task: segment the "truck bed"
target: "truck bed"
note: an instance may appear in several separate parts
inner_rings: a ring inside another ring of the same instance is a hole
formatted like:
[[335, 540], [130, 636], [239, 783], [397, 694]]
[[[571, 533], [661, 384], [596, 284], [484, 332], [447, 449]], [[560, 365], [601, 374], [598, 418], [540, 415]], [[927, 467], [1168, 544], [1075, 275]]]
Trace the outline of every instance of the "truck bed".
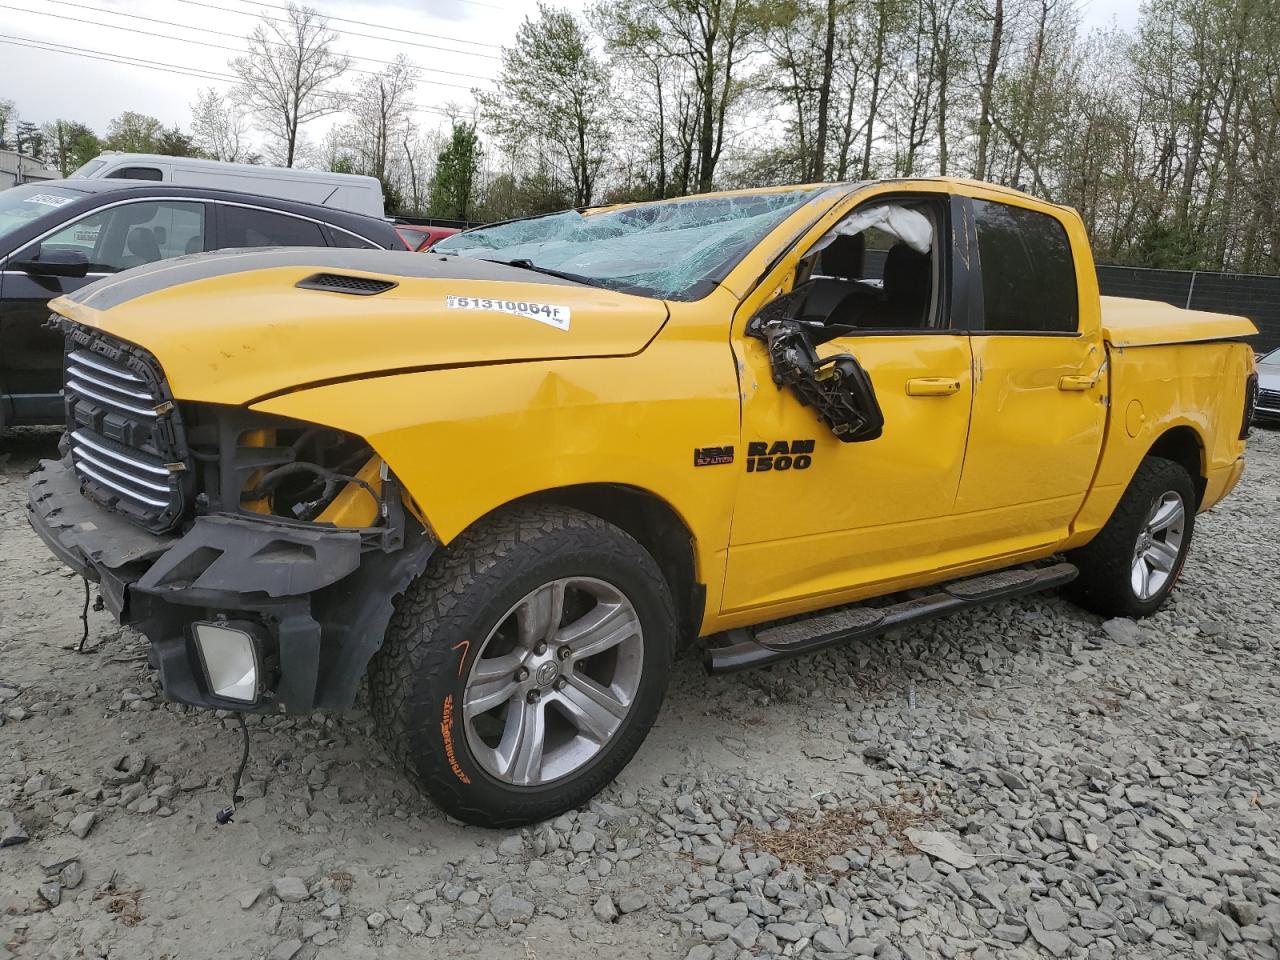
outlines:
[[1257, 330], [1253, 323], [1244, 317], [1183, 309], [1163, 302], [1105, 296], [1100, 298], [1103, 337], [1112, 347], [1131, 347], [1237, 339], [1255, 335]]

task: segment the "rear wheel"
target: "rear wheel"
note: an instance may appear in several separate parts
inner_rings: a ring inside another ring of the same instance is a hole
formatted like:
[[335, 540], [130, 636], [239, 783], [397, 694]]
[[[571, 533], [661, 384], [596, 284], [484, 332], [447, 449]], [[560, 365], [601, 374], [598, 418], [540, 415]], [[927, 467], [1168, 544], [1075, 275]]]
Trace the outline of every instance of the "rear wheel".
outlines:
[[594, 516], [559, 507], [528, 507], [483, 521], [447, 549], [403, 596], [371, 671], [372, 709], [389, 750], [447, 812], [472, 823], [507, 827], [548, 818], [583, 803], [616, 776], [630, 759], [652, 725], [664, 695], [677, 631], [669, 590], [653, 558], [630, 535]]
[[1193, 480], [1182, 465], [1156, 456], [1144, 460], [1106, 525], [1090, 543], [1068, 556], [1080, 569], [1080, 577], [1066, 589], [1067, 594], [1084, 608], [1105, 616], [1145, 617], [1156, 611], [1171, 593], [1182, 571], [1192, 538], [1195, 519], [1196, 498]]

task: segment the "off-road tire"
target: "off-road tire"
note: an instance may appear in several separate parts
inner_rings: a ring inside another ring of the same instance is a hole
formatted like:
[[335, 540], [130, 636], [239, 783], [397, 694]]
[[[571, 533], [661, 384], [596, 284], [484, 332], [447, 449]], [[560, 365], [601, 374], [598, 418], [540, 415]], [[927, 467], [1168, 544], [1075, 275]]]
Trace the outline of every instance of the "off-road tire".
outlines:
[[[1143, 461], [1107, 523], [1091, 542], [1066, 556], [1080, 569], [1079, 577], [1063, 590], [1069, 598], [1086, 609], [1102, 616], [1143, 618], [1157, 611], [1178, 583], [1193, 537], [1197, 497], [1193, 480], [1184, 467], [1174, 461], [1152, 456]], [[1185, 519], [1184, 536], [1172, 573], [1163, 587], [1147, 600], [1141, 599], [1131, 585], [1131, 571], [1136, 543], [1154, 499], [1166, 493], [1175, 493], [1182, 498]]]
[[[512, 509], [482, 520], [439, 553], [399, 599], [383, 645], [370, 666], [371, 710], [385, 748], [446, 812], [465, 822], [494, 827], [513, 827], [550, 818], [583, 804], [612, 780], [631, 759], [655, 721], [665, 693], [678, 632], [671, 592], [655, 560], [636, 540], [612, 524], [582, 511], [550, 505], [531, 505]], [[484, 639], [520, 598], [543, 583], [573, 575], [603, 579], [622, 591], [637, 611], [643, 634], [644, 660], [639, 689], [621, 726], [595, 757], [579, 770], [549, 784], [525, 787], [499, 781], [483, 769], [468, 748], [461, 708], [466, 677]]]

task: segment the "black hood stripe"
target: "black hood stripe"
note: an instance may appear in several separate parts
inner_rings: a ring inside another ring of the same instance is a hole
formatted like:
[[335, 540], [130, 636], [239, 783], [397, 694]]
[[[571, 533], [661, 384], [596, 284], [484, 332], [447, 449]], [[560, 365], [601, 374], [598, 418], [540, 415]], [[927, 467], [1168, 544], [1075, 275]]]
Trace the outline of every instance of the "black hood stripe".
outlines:
[[450, 279], [474, 281], [518, 282], [571, 287], [583, 286], [577, 282], [474, 258], [415, 252], [334, 248], [289, 247], [283, 248], [229, 250], [183, 256], [138, 267], [88, 285], [68, 295], [67, 299], [101, 311], [106, 311], [132, 300], [175, 286], [232, 274], [285, 267], [320, 268], [330, 271], [350, 270], [409, 279]]

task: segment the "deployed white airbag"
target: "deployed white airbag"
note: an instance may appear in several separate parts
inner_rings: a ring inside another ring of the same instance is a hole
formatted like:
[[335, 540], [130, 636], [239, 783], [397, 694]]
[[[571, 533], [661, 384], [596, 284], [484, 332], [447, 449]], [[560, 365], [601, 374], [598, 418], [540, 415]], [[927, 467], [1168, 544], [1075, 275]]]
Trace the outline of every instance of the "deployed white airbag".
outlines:
[[809, 253], [817, 253], [830, 244], [837, 236], [852, 236], [874, 227], [896, 237], [918, 253], [929, 254], [933, 239], [933, 227], [930, 219], [918, 211], [896, 204], [880, 204], [856, 211], [851, 217], [840, 222], [819, 241]]

